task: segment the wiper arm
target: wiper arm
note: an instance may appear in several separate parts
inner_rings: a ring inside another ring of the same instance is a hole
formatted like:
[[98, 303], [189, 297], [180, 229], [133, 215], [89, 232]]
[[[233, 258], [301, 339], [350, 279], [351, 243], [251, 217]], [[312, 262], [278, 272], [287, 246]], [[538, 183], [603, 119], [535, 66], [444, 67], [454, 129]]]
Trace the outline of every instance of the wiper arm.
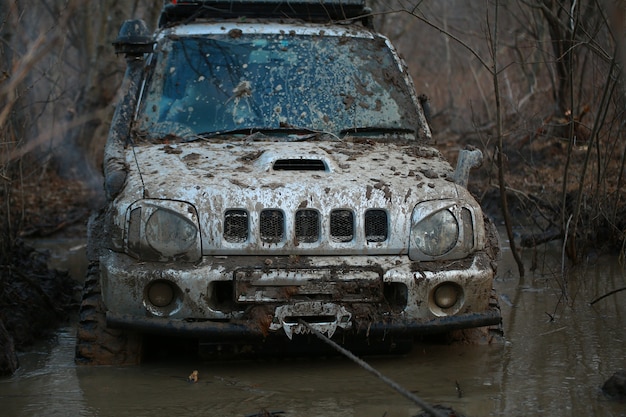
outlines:
[[355, 133], [370, 133], [393, 134], [404, 134], [402, 133], [411, 134], [415, 134], [415, 129], [392, 127], [364, 126], [366, 127], [357, 127], [347, 128], [340, 131], [340, 135], [345, 135]]
[[200, 133], [194, 136], [187, 139], [186, 142], [189, 142], [204, 139], [209, 139], [222, 136], [229, 136], [241, 134], [244, 135], [250, 135], [264, 129], [250, 128], [239, 128], [235, 129], [228, 130], [207, 132]]
[[248, 127], [222, 131], [218, 131], [201, 133], [194, 137], [185, 141], [191, 141], [214, 138], [222, 136], [229, 136], [241, 134], [244, 135], [251, 136], [257, 133], [264, 135], [286, 136], [288, 141], [303, 141], [323, 135], [329, 135], [336, 137], [334, 134], [328, 132], [315, 130], [302, 127]]
[[293, 141], [293, 142], [310, 140], [311, 139], [319, 139], [324, 136], [330, 136], [335, 139], [340, 140], [334, 133], [321, 130], [318, 130], [305, 127], [291, 126], [263, 129], [258, 130], [260, 133], [279, 136], [284, 138], [285, 141]]

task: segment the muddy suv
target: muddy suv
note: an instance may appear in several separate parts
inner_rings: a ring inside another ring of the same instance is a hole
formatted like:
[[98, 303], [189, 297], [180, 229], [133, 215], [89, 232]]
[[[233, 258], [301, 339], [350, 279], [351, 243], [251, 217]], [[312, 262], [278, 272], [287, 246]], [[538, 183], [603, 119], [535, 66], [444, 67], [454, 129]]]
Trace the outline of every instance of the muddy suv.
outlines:
[[430, 144], [431, 134], [424, 111], [425, 98], [418, 98], [406, 69], [388, 39], [373, 30], [363, 0], [224, 1], [177, 1], [164, 6], [157, 32], [151, 35], [142, 21], [126, 21], [114, 46], [128, 59], [122, 100], [117, 109], [105, 150], [104, 169], [107, 206], [91, 223], [89, 242], [91, 262], [82, 303], [77, 352], [79, 362], [120, 363], [137, 362], [143, 335], [178, 336], [196, 339], [209, 351], [227, 350], [254, 353], [321, 349], [311, 331], [315, 330], [358, 352], [393, 352], [408, 348], [415, 336], [499, 324], [501, 317], [491, 295], [498, 247], [497, 234], [466, 187], [469, 169], [481, 159], [479, 151], [462, 151], [456, 170]]

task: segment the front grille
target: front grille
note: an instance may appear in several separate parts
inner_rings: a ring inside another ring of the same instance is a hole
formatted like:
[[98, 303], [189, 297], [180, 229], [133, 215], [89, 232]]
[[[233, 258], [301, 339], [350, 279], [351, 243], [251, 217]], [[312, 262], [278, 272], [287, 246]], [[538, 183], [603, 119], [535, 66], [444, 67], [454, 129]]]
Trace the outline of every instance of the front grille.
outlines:
[[265, 243], [280, 243], [284, 238], [284, 215], [282, 211], [274, 209], [270, 209], [261, 211], [260, 218], [260, 233], [261, 241]]
[[[319, 211], [312, 209], [300, 209], [293, 214], [294, 236], [286, 237], [286, 214], [280, 209], [265, 209], [259, 213], [259, 240], [264, 243], [279, 243], [284, 241], [288, 238], [297, 243], [314, 243], [320, 241], [323, 228], [328, 227], [330, 238], [333, 242], [344, 243], [352, 242], [355, 238], [356, 230], [355, 213], [349, 209], [336, 209], [331, 211], [329, 220], [323, 219]], [[250, 230], [250, 213], [243, 209], [228, 209], [224, 215], [224, 240], [231, 243], [246, 243], [250, 238], [250, 234], [255, 232]], [[389, 238], [389, 220], [387, 212], [381, 209], [368, 209], [364, 214], [363, 233], [367, 242], [373, 243], [384, 242]]]

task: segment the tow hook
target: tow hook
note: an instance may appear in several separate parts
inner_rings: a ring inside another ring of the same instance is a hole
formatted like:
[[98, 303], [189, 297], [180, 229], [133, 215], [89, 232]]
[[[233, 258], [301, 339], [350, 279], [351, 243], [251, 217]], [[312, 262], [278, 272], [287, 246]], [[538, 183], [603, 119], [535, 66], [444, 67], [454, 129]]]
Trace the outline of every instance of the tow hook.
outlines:
[[305, 334], [310, 333], [310, 329], [299, 321], [304, 321], [311, 327], [330, 338], [332, 337], [338, 327], [348, 329], [352, 327], [352, 314], [343, 307], [332, 303], [314, 302], [303, 302], [294, 304], [280, 306], [276, 308], [270, 329], [275, 331], [283, 328], [287, 337], [291, 340], [294, 334]]

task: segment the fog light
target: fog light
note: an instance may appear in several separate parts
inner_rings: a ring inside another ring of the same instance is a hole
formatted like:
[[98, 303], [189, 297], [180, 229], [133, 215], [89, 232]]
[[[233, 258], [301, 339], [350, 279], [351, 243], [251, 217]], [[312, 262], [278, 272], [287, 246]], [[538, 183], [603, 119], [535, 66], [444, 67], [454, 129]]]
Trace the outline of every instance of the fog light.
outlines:
[[147, 293], [148, 301], [153, 305], [157, 307], [165, 307], [169, 305], [173, 302], [175, 296], [175, 292], [172, 284], [166, 281], [155, 281], [149, 286]]
[[446, 283], [439, 286], [435, 289], [434, 296], [434, 300], [437, 306], [443, 309], [447, 309], [452, 307], [458, 302], [461, 292], [461, 290], [457, 284], [450, 283]]

